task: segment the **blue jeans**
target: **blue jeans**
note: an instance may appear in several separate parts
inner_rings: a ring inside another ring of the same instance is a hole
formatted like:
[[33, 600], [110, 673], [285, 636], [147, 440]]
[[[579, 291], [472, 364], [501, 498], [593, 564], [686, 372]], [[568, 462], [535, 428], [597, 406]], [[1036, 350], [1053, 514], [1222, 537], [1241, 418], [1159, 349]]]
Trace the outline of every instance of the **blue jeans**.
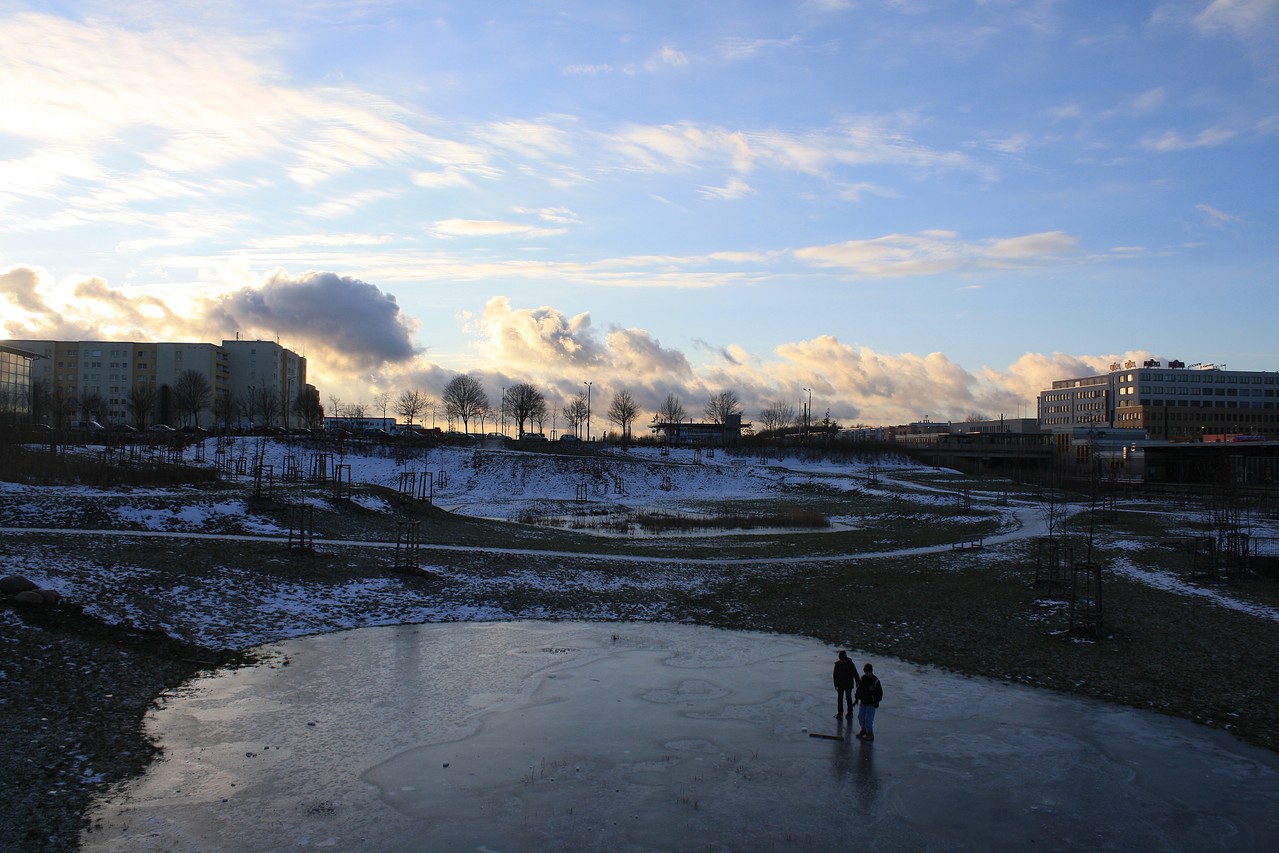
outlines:
[[873, 725], [875, 714], [877, 708], [866, 703], [862, 702], [859, 707], [858, 718], [858, 722], [862, 731], [868, 734], [873, 734]]

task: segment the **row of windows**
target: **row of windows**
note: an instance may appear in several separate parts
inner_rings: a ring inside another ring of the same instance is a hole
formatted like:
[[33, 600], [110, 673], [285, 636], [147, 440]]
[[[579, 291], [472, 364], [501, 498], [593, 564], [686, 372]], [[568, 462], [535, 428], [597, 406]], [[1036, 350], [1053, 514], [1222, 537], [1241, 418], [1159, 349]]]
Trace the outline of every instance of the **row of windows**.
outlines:
[[[1192, 413], [1179, 412], [1169, 414], [1167, 420], [1171, 422], [1187, 422], [1192, 424], [1211, 423], [1220, 424], [1243, 423], [1249, 424], [1264, 423], [1273, 423], [1279, 420], [1279, 416], [1274, 414], [1247, 412], [1241, 413]], [[1138, 412], [1118, 413], [1116, 421], [1140, 426], [1143, 421], [1143, 412]], [[1149, 422], [1154, 423], [1164, 421], [1163, 417], [1150, 417]]]
[[[1174, 386], [1150, 386], [1141, 388], [1143, 398], [1153, 395], [1165, 396], [1169, 395], [1180, 396], [1214, 396], [1272, 398], [1276, 395], [1274, 390], [1257, 388], [1182, 388]], [[1120, 392], [1121, 396], [1130, 396], [1136, 393], [1136, 389], [1122, 388]]]
[[[1153, 381], [1164, 382], [1219, 384], [1255, 384], [1274, 385], [1276, 377], [1272, 375], [1248, 375], [1190, 372], [1188, 373], [1162, 374], [1140, 373], [1141, 382]], [[1130, 383], [1134, 381], [1133, 374], [1128, 374], [1123, 381]]]
[[1087, 391], [1047, 392], [1041, 394], [1041, 399], [1052, 401], [1060, 401], [1064, 400], [1105, 397], [1107, 393], [1105, 389], [1096, 389]]

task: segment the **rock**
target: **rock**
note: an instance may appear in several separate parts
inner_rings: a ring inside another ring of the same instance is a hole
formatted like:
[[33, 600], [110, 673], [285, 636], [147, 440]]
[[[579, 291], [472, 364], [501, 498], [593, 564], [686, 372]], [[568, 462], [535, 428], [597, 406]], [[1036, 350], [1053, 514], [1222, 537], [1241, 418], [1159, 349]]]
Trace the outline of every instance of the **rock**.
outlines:
[[57, 590], [41, 588], [37, 591], [41, 596], [45, 604], [50, 605], [56, 605], [60, 603], [62, 599], [62, 594]]
[[17, 593], [12, 599], [15, 604], [28, 605], [45, 605], [44, 599], [39, 590], [29, 589]]
[[36, 589], [37, 585], [25, 577], [17, 576], [7, 576], [0, 579], [0, 593], [11, 595]]

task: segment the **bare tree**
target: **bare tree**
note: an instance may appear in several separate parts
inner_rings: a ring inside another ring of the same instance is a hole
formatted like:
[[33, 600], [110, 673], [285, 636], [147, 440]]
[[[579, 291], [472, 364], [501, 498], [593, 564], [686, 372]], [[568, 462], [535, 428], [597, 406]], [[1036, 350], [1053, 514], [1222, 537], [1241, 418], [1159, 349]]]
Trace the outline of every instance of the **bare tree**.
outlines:
[[546, 403], [544, 395], [529, 383], [520, 383], [505, 389], [502, 409], [518, 424], [518, 436], [521, 440], [524, 435], [524, 425], [526, 421], [532, 421], [545, 415]]
[[210, 405], [212, 391], [208, 378], [198, 370], [188, 369], [179, 373], [174, 384], [173, 392], [176, 408], [185, 416], [190, 416], [191, 426], [199, 427], [199, 413]]
[[402, 392], [396, 402], [395, 413], [404, 418], [407, 424], [411, 426], [418, 417], [422, 415], [430, 402], [426, 396], [417, 390], [407, 390]]
[[159, 395], [155, 385], [140, 383], [131, 387], [129, 394], [129, 406], [134, 425], [140, 428], [146, 427], [150, 418], [156, 407]]
[[374, 411], [380, 411], [382, 420], [384, 425], [387, 418], [387, 412], [391, 404], [391, 396], [389, 392], [381, 391], [376, 394], [373, 399]]
[[469, 421], [489, 410], [489, 402], [480, 382], [469, 374], [460, 374], [449, 381], [445, 387], [441, 398], [450, 418], [456, 417], [462, 420], [464, 432], [469, 432]]
[[82, 420], [98, 420], [106, 410], [104, 397], [96, 390], [86, 390], [78, 396], [78, 406]]
[[631, 425], [638, 416], [639, 412], [639, 407], [631, 394], [625, 389], [621, 389], [613, 396], [608, 409], [609, 420], [619, 425], [622, 432], [624, 441], [629, 441], [631, 437]]
[[659, 407], [653, 418], [653, 427], [656, 432], [664, 430], [668, 438], [673, 434], [672, 426], [684, 421], [686, 417], [686, 412], [679, 398], [673, 393], [669, 393], [667, 397]]
[[783, 400], [777, 400], [768, 404], [760, 413], [760, 420], [763, 431], [768, 432], [780, 431], [791, 427], [796, 421], [796, 410], [794, 405]]
[[213, 416], [216, 422], [220, 424], [224, 427], [230, 427], [235, 417], [236, 409], [236, 405], [229, 393], [222, 392], [215, 395], [213, 406]]
[[713, 395], [704, 406], [704, 413], [711, 423], [720, 424], [726, 424], [731, 417], [741, 413], [740, 401], [735, 391], [729, 390]]
[[366, 419], [368, 416], [368, 404], [361, 401], [346, 405], [345, 415], [358, 433], [362, 433], [366, 428]]
[[309, 429], [314, 429], [323, 423], [324, 413], [318, 390], [309, 386], [301, 389], [294, 402], [294, 411]]
[[262, 416], [263, 427], [269, 429], [275, 425], [276, 417], [281, 413], [281, 397], [278, 390], [272, 386], [264, 384], [256, 389], [255, 394], [256, 398], [255, 409], [261, 412]]
[[562, 411], [566, 424], [572, 431], [574, 435], [580, 437], [582, 427], [586, 422], [589, 410], [589, 404], [586, 392], [579, 392], [574, 398], [565, 405]]

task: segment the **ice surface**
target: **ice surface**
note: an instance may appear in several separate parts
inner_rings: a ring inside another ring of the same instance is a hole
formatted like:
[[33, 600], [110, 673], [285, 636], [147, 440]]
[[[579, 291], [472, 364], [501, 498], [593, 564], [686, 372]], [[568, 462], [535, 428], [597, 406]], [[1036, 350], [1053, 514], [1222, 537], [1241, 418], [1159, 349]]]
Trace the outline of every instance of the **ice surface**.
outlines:
[[874, 744], [853, 740], [848, 723], [834, 720], [833, 649], [811, 640], [680, 625], [518, 622], [369, 628], [279, 643], [269, 664], [209, 677], [170, 701], [148, 721], [167, 756], [142, 779], [98, 802], [84, 850], [586, 850], [987, 850], [991, 849], [1206, 850], [1279, 850], [1279, 756], [1183, 721], [1028, 688], [957, 676], [878, 657], [873, 660], [888, 689]]

